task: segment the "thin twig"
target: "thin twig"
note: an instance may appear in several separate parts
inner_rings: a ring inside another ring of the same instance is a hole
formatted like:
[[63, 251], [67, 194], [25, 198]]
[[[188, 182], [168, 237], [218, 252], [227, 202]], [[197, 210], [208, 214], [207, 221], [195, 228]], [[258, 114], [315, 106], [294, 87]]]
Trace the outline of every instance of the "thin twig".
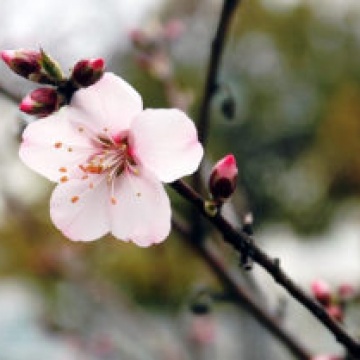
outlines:
[[190, 230], [173, 218], [173, 226], [182, 236], [185, 241], [197, 252], [210, 267], [222, 283], [240, 304], [241, 304], [263, 325], [287, 347], [293, 355], [302, 360], [307, 360], [311, 358], [311, 354], [290, 334], [281, 326], [275, 318], [271, 316], [259, 306], [250, 293], [240, 286], [214, 248], [209, 247], [206, 243], [195, 243], [190, 240]]
[[324, 308], [302, 290], [281, 268], [279, 259], [272, 259], [257, 246], [253, 238], [241, 231], [237, 231], [219, 212], [214, 216], [209, 215], [205, 209], [204, 202], [201, 196], [189, 186], [182, 181], [177, 181], [171, 184], [174, 190], [191, 203], [220, 231], [224, 238], [224, 240], [230, 244], [241, 253], [245, 253], [268, 272], [276, 282], [286, 289], [289, 294], [311, 312], [335, 337], [353, 356], [360, 359], [360, 343], [354, 339], [335, 321], [329, 315]]
[[[201, 102], [197, 126], [199, 139], [205, 149], [206, 145], [210, 123], [210, 106], [212, 98], [217, 88], [218, 74], [221, 60], [225, 44], [226, 37], [234, 14], [237, 7], [241, 2], [241, 0], [224, 0], [223, 6], [218, 25], [214, 38], [212, 42], [209, 63], [203, 92], [203, 97]], [[202, 242], [204, 235], [202, 220], [198, 213], [194, 212], [192, 215], [193, 219], [191, 233], [192, 242]], [[202, 188], [201, 169], [193, 175], [193, 186], [197, 191], [201, 192]]]
[[198, 125], [199, 139], [205, 147], [209, 129], [210, 113], [210, 103], [218, 85], [218, 74], [225, 43], [226, 36], [233, 16], [237, 7], [242, 2], [239, 0], [224, 0], [224, 4], [216, 33], [212, 43], [209, 63], [205, 85], [203, 93], [203, 98], [200, 107]]

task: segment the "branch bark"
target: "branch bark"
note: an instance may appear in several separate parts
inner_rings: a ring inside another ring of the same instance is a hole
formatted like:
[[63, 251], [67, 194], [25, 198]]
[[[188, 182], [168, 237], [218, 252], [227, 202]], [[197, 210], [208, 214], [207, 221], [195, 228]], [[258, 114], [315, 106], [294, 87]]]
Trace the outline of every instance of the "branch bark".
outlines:
[[274, 280], [285, 289], [289, 294], [306, 308], [335, 336], [336, 340], [344, 346], [348, 350], [350, 354], [356, 358], [360, 358], [360, 343], [354, 339], [342, 328], [340, 324], [332, 319], [321, 305], [309, 296], [282, 270], [279, 259], [271, 258], [256, 245], [254, 239], [242, 231], [238, 231], [222, 216], [220, 211], [214, 216], [209, 215], [206, 211], [204, 201], [201, 196], [183, 181], [179, 180], [171, 184], [172, 188], [184, 198], [195, 206], [199, 212], [213, 224], [221, 233], [225, 241], [242, 254], [245, 254], [250, 257], [273, 277]]
[[307, 360], [311, 358], [311, 354], [290, 334], [280, 325], [276, 318], [270, 315], [256, 302], [251, 294], [241, 286], [240, 286], [222, 260], [215, 249], [203, 242], [201, 243], [195, 243], [191, 241], [190, 232], [184, 225], [173, 219], [173, 227], [181, 234], [183, 238], [198, 254], [209, 266], [221, 282], [227, 289], [237, 302], [243, 306], [268, 330], [283, 343], [296, 358], [303, 360]]

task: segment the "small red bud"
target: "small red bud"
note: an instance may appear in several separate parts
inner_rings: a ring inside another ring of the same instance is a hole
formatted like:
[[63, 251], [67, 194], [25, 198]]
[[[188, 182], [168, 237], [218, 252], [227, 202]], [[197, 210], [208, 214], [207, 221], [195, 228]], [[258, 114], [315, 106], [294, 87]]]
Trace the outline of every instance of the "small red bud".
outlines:
[[87, 87], [97, 82], [102, 76], [104, 72], [105, 64], [104, 60], [101, 58], [97, 58], [95, 59], [87, 59], [78, 61], [75, 65], [72, 72], [71, 79], [77, 86], [82, 87]]
[[139, 29], [135, 29], [131, 31], [129, 35], [131, 42], [132, 40], [133, 45], [139, 48], [141, 48], [147, 45], [149, 41], [148, 37], [145, 33], [145, 32]]
[[348, 300], [352, 298], [356, 295], [356, 291], [354, 287], [350, 284], [346, 283], [344, 283], [340, 285], [338, 289], [338, 294], [341, 300]]
[[227, 200], [232, 195], [236, 188], [237, 180], [238, 170], [235, 157], [231, 154], [229, 154], [215, 164], [212, 170], [209, 181], [209, 189], [214, 199], [214, 200], [223, 202]]
[[329, 305], [326, 309], [327, 312], [329, 316], [333, 318], [335, 320], [339, 322], [342, 322], [344, 317], [344, 314], [340, 306], [333, 304], [335, 305]]
[[49, 115], [58, 109], [60, 104], [60, 96], [55, 89], [51, 88], [38, 88], [26, 96], [21, 102], [19, 107], [21, 111], [26, 113], [30, 115], [34, 115], [38, 117], [44, 117]]
[[185, 29], [185, 25], [184, 24], [181, 20], [177, 19], [172, 19], [165, 24], [164, 29], [164, 35], [167, 39], [171, 40], [175, 40], [179, 38], [183, 33]]
[[17, 74], [23, 77], [28, 79], [33, 76], [40, 75], [41, 71], [41, 67], [40, 63], [41, 53], [38, 51], [21, 49], [17, 50], [5, 50], [1, 52], [1, 58], [9, 67], [13, 71]]
[[331, 300], [331, 293], [330, 286], [325, 281], [321, 280], [316, 280], [312, 282], [311, 287], [312, 292], [317, 301], [321, 303], [322, 305], [327, 306], [328, 306]]

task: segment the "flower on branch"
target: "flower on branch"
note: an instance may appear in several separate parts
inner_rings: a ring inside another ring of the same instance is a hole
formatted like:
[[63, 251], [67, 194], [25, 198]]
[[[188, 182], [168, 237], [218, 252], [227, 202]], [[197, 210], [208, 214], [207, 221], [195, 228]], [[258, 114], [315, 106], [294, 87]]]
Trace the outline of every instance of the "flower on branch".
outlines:
[[71, 79], [78, 87], [87, 87], [94, 84], [101, 78], [104, 72], [105, 63], [102, 58], [97, 58], [95, 59], [86, 59], [78, 61], [75, 65], [72, 72]]
[[29, 50], [23, 49], [17, 50], [5, 50], [1, 52], [1, 56], [2, 60], [6, 63], [11, 70], [17, 74], [28, 79], [39, 76], [41, 72], [41, 67], [40, 63], [41, 55], [40, 51]]
[[215, 201], [223, 202], [230, 198], [234, 192], [236, 188], [237, 182], [238, 170], [235, 157], [231, 153], [217, 162], [214, 166], [211, 173], [209, 181], [209, 189]]
[[316, 279], [318, 280], [313, 281], [311, 285], [311, 290], [313, 295], [319, 303], [325, 306], [329, 305], [331, 301], [331, 296], [332, 296], [330, 287], [328, 283], [320, 279]]
[[53, 84], [58, 84], [65, 79], [64, 78], [62, 71], [58, 63], [53, 59], [44, 51], [42, 49], [38, 51], [29, 49], [19, 49], [15, 50], [5, 50], [0, 53], [2, 59], [13, 72], [29, 80], [38, 83], [55, 85]]
[[60, 105], [61, 100], [61, 96], [55, 89], [51, 88], [38, 88], [27, 95], [22, 101], [19, 106], [20, 110], [30, 115], [34, 115], [38, 117], [44, 117], [49, 115], [58, 109]]
[[25, 129], [20, 150], [20, 157], [28, 166], [50, 180], [58, 183], [50, 199], [50, 215], [55, 225], [70, 239], [87, 241], [94, 240], [110, 232], [117, 238], [127, 241], [132, 241], [140, 246], [146, 246], [163, 241], [169, 235], [171, 211], [168, 197], [161, 182], [168, 183], [194, 172], [198, 167], [204, 151], [198, 140], [195, 126], [185, 113], [174, 109], [151, 109], [143, 110], [142, 100], [139, 94], [125, 81], [111, 73], [105, 73], [95, 85], [76, 91], [69, 105], [48, 117], [32, 123]]

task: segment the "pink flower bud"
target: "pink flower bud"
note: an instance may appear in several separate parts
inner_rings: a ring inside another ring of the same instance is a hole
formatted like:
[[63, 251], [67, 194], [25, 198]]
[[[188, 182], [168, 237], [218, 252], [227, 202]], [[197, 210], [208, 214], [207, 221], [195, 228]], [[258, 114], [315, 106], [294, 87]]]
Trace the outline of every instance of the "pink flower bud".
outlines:
[[321, 303], [322, 305], [327, 306], [329, 305], [331, 298], [331, 293], [330, 286], [325, 281], [321, 280], [316, 280], [312, 282], [311, 287], [312, 292], [317, 301]]
[[129, 35], [131, 42], [132, 40], [133, 45], [139, 48], [141, 48], [148, 44], [149, 40], [148, 37], [145, 32], [139, 29], [135, 29], [131, 31]]
[[340, 360], [340, 358], [336, 356], [332, 355], [318, 355], [313, 357], [312, 356], [311, 360]]
[[337, 321], [342, 322], [344, 317], [344, 314], [340, 306], [336, 305], [329, 305], [326, 309], [327, 312], [329, 316], [333, 318], [333, 319]]
[[20, 110], [28, 114], [37, 116], [38, 117], [44, 117], [49, 115], [58, 109], [60, 104], [60, 96], [55, 89], [51, 88], [38, 88], [26, 96], [22, 101], [19, 106]]
[[340, 285], [338, 289], [338, 293], [341, 300], [348, 300], [352, 298], [356, 295], [356, 291], [354, 287], [350, 284], [346, 283], [344, 283]]
[[28, 79], [34, 75], [40, 75], [41, 70], [40, 59], [42, 54], [38, 51], [21, 49], [17, 50], [5, 50], [1, 52], [1, 57], [6, 64], [8, 65], [10, 69], [19, 75], [24, 77]]
[[210, 177], [209, 184], [209, 189], [214, 198], [214, 200], [223, 202], [229, 198], [234, 192], [236, 187], [237, 181], [238, 170], [235, 157], [231, 153], [216, 163], [212, 170]]
[[175, 40], [179, 38], [183, 33], [185, 29], [184, 23], [181, 20], [177, 19], [172, 19], [165, 24], [164, 29], [164, 37], [170, 40]]
[[73, 69], [71, 78], [77, 86], [82, 87], [87, 87], [97, 82], [102, 76], [104, 72], [105, 64], [104, 60], [101, 58], [97, 58], [95, 59], [89, 59], [81, 60], [75, 64]]

